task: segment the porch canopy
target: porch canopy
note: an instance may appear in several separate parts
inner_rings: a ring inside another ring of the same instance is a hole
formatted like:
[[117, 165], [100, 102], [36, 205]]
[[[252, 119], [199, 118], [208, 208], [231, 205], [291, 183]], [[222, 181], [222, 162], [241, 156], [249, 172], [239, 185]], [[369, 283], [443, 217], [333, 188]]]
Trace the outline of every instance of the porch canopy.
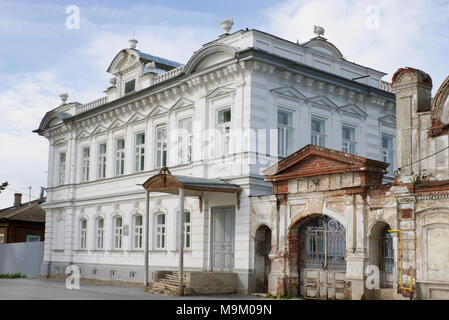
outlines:
[[184, 189], [185, 196], [201, 196], [203, 192], [216, 192], [235, 193], [239, 194], [241, 190], [240, 186], [232, 184], [220, 179], [211, 179], [188, 176], [176, 175], [172, 175], [167, 168], [163, 168], [160, 173], [149, 178], [143, 185], [146, 191], [169, 193], [172, 194], [179, 194], [179, 189]]
[[[172, 175], [168, 168], [164, 166], [159, 173], [149, 178], [143, 185], [146, 192], [146, 212], [145, 235], [144, 264], [144, 284], [146, 288], [149, 284], [148, 279], [148, 262], [149, 240], [149, 216], [150, 192], [159, 192], [179, 195], [179, 212], [184, 212], [184, 196], [196, 196], [200, 198], [200, 210], [202, 210], [202, 198], [203, 192], [211, 192], [236, 193], [236, 204], [238, 209], [240, 205], [240, 194], [242, 190], [240, 186], [232, 184], [220, 179], [210, 179], [188, 176], [176, 175]], [[183, 253], [184, 229], [183, 224], [184, 215], [180, 213], [178, 219], [179, 229], [179, 289], [178, 295], [184, 295], [183, 282]]]

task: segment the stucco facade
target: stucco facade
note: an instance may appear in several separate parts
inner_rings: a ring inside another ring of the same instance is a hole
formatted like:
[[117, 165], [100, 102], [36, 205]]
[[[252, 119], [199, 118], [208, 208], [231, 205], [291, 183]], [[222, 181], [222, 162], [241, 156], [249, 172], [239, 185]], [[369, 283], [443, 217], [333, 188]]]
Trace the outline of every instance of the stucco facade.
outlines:
[[[238, 206], [235, 195], [204, 192], [203, 196], [186, 198], [185, 208], [190, 214], [189, 226], [191, 242], [185, 253], [185, 270], [217, 271], [214, 255], [214, 234], [211, 225], [220, 208], [229, 208], [235, 214], [228, 231], [232, 234], [231, 263], [218, 268], [238, 273], [239, 292], [248, 293], [255, 289], [255, 243], [253, 197], [272, 193], [272, 186], [264, 180], [262, 171], [279, 160], [280, 143], [284, 156], [312, 142], [312, 119], [317, 118], [322, 126], [316, 134], [324, 146], [339, 150], [343, 148], [342, 130], [344, 126], [350, 127], [351, 138], [349, 143], [355, 154], [381, 160], [385, 156], [381, 144], [383, 135], [395, 138], [395, 100], [387, 84], [381, 81], [384, 73], [346, 61], [337, 48], [320, 36], [305, 44], [298, 44], [255, 30], [240, 30], [231, 34], [226, 33], [197, 50], [185, 65], [145, 54], [136, 49], [136, 42], [119, 52], [107, 69], [113, 76], [105, 97], [85, 104], [67, 102], [67, 95], [62, 95], [63, 103], [46, 114], [36, 132], [49, 139], [49, 162], [46, 210], [45, 250], [42, 276], [62, 275], [69, 264], [79, 265], [83, 278], [141, 282], [143, 271], [143, 251], [139, 239], [142, 225], [150, 224], [150, 274], [157, 270], [176, 270], [178, 261], [176, 222], [178, 203], [177, 196], [153, 193], [151, 197], [149, 222], [138, 218], [144, 213], [145, 193], [140, 185], [166, 165], [176, 175], [223, 179], [242, 188]], [[280, 121], [280, 110], [287, 119], [282, 125], [287, 138], [281, 141], [278, 136]], [[187, 118], [189, 130], [183, 135], [181, 128]], [[366, 75], [371, 75], [357, 80], [352, 79]]]

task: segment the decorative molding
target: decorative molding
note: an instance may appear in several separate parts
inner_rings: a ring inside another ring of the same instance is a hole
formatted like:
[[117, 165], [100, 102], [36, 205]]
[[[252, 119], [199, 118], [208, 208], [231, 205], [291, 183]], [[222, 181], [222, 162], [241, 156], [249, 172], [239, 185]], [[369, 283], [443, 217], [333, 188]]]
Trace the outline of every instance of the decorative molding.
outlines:
[[356, 105], [354, 104], [349, 104], [339, 108], [341, 112], [342, 112], [348, 115], [357, 117], [361, 118], [365, 118], [369, 115], [367, 113]]
[[310, 102], [315, 105], [321, 107], [325, 107], [325, 108], [338, 111], [339, 109], [338, 105], [335, 104], [335, 103], [325, 96], [316, 96], [309, 99], [308, 98], [308, 102]]
[[183, 97], [181, 97], [169, 108], [170, 112], [194, 106], [194, 102], [193, 101]]
[[235, 90], [236, 91], [234, 88], [224, 87], [219, 87], [212, 90], [208, 93], [206, 94], [205, 98], [209, 99], [213, 99], [216, 98], [230, 94], [235, 94]]
[[287, 98], [298, 100], [306, 101], [307, 97], [299, 91], [291, 86], [286, 86], [288, 87], [282, 87], [275, 89], [270, 90], [270, 91], [274, 96], [278, 95], [282, 97]]

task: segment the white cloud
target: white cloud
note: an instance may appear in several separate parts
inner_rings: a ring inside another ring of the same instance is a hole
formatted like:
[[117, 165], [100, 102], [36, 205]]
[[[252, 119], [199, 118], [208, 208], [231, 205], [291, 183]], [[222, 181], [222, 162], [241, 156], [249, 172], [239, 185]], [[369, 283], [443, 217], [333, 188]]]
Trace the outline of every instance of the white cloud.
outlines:
[[[448, 52], [449, 36], [447, 32], [449, 16], [449, 0], [432, 1], [412, 0], [407, 1], [391, 0], [368, 1], [364, 0], [313, 0], [309, 1], [287, 1], [276, 7], [265, 10], [269, 23], [267, 27], [275, 34], [290, 40], [304, 42], [315, 36], [312, 32], [314, 25], [320, 25], [326, 28], [325, 37], [339, 48], [348, 60], [389, 73], [388, 80], [399, 67], [410, 66], [420, 68], [431, 74], [435, 84], [440, 84], [443, 80], [446, 70], [442, 71], [441, 66], [446, 64], [447, 59], [443, 51]], [[367, 20], [372, 18], [372, 11], [368, 10], [371, 5], [379, 9], [379, 28], [367, 28]]]

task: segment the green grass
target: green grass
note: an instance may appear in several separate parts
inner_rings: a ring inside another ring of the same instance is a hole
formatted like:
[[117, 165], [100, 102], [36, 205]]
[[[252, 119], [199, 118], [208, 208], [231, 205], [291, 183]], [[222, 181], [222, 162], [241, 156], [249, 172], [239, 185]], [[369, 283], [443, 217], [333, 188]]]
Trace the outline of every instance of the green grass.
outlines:
[[0, 278], [8, 278], [12, 279], [19, 278], [26, 278], [26, 275], [19, 273], [15, 273], [11, 274], [7, 273], [8, 274], [0, 274]]

